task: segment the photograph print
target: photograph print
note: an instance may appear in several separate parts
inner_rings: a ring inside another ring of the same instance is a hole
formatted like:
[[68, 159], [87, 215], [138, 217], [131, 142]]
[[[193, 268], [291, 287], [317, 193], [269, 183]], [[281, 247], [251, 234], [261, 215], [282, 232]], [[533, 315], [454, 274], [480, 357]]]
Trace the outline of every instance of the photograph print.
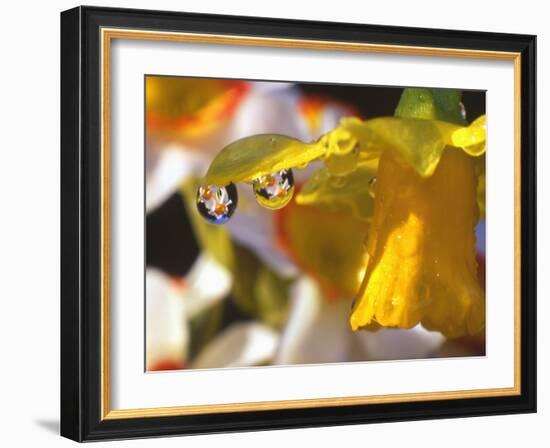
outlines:
[[453, 89], [280, 82], [146, 75], [145, 79], [146, 259], [145, 335], [147, 372], [203, 369], [485, 356], [485, 92]]

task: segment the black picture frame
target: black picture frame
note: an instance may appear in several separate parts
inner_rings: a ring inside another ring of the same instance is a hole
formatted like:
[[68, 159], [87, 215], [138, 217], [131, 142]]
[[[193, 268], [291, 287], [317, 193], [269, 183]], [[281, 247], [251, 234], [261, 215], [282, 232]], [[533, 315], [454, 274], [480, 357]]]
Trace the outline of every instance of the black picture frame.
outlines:
[[[290, 428], [535, 412], [536, 408], [536, 80], [536, 36], [526, 35], [321, 22], [92, 7], [78, 7], [61, 13], [61, 435], [79, 441]], [[100, 84], [100, 31], [101, 27], [140, 29], [180, 32], [347, 42], [358, 42], [423, 47], [454, 48], [521, 53], [521, 301], [521, 351], [520, 356], [521, 394], [511, 396], [326, 407], [106, 420], [101, 418], [101, 256], [100, 249], [101, 221]]]

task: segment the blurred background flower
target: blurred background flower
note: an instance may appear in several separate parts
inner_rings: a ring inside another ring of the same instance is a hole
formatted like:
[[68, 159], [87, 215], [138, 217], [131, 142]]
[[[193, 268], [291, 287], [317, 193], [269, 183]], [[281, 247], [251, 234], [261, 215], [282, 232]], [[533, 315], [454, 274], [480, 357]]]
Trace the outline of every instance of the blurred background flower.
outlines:
[[[309, 143], [336, 127], [342, 117], [392, 116], [402, 92], [399, 88], [279, 83], [148, 76], [146, 82], [146, 364], [148, 371], [181, 369], [421, 358], [443, 356], [481, 355], [485, 352], [482, 336], [450, 339], [437, 331], [428, 331], [419, 324], [408, 330], [385, 328], [372, 331], [353, 332], [348, 322], [353, 300], [364, 276], [365, 214], [372, 214], [372, 200], [356, 202], [353, 178], [337, 206], [319, 207], [320, 202], [330, 203], [331, 189], [309, 191], [313, 174], [323, 183], [321, 165], [315, 161], [303, 170], [294, 170], [294, 178], [301, 200], [294, 199], [285, 207], [275, 211], [259, 206], [251, 185], [237, 184], [239, 198], [238, 211], [225, 225], [208, 224], [197, 212], [195, 195], [201, 179], [220, 150], [234, 141], [255, 134], [283, 134]], [[462, 98], [469, 122], [486, 112], [483, 92], [465, 92]], [[484, 286], [484, 227], [482, 219], [477, 227], [477, 244], [480, 285]], [[354, 181], [361, 183], [371, 179], [372, 166], [363, 166]], [[345, 172], [348, 161], [335, 158], [330, 169]]]

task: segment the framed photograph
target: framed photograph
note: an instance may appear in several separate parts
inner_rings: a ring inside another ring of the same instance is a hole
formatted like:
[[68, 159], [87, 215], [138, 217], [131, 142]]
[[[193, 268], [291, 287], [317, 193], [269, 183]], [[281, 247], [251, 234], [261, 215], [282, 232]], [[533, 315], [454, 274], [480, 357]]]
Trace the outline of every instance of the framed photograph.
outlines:
[[76, 441], [536, 412], [536, 269], [535, 36], [88, 7], [79, 7], [61, 13], [61, 274], [61, 434]]

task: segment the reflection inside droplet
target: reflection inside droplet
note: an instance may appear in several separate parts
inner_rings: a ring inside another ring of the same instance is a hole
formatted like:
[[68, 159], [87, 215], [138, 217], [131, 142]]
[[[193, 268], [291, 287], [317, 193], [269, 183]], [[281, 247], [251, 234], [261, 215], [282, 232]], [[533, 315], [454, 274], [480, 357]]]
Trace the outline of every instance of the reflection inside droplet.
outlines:
[[197, 191], [197, 208], [202, 217], [212, 224], [222, 224], [228, 221], [234, 213], [237, 207], [238, 199], [238, 194], [235, 185], [231, 184], [224, 187], [212, 186], [208, 185], [200, 186]]
[[295, 186], [293, 174], [291, 168], [267, 175], [261, 176], [253, 181], [253, 189], [258, 203], [264, 207], [271, 209], [278, 209], [287, 205], [292, 198], [294, 193]]

